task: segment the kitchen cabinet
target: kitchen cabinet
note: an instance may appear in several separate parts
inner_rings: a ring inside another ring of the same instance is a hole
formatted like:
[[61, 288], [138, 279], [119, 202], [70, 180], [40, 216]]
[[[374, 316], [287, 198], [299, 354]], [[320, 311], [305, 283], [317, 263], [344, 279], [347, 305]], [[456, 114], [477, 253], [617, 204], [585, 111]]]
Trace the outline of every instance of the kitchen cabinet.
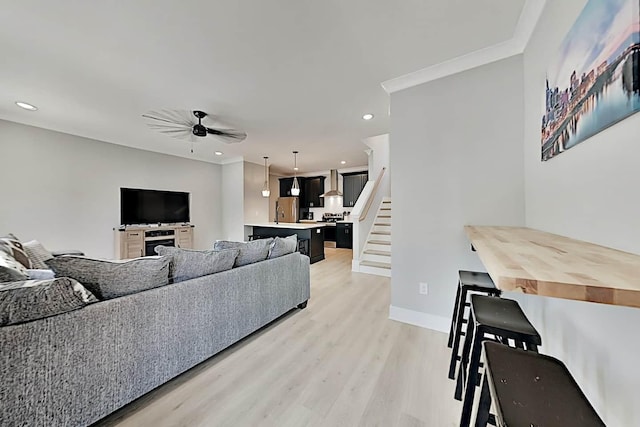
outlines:
[[324, 230], [324, 239], [325, 241], [329, 241], [336, 242], [336, 231], [337, 227], [329, 225], [327, 225]]
[[354, 206], [364, 187], [368, 181], [368, 172], [356, 172], [352, 173], [343, 173], [343, 207], [352, 207]]
[[324, 198], [320, 196], [325, 192], [324, 187], [325, 176], [318, 176], [316, 177], [305, 177], [304, 182], [301, 193], [305, 194], [304, 195], [302, 207], [307, 208], [320, 207], [324, 207]]
[[[279, 197], [290, 197], [292, 196], [291, 192], [291, 188], [293, 184], [293, 177], [289, 177], [285, 178], [279, 178], [280, 188], [280, 192]], [[305, 190], [304, 192], [305, 179], [301, 177], [298, 177], [298, 183], [301, 191], [300, 192], [301, 201], [300, 206], [304, 206], [303, 202], [304, 196]]]
[[353, 242], [352, 238], [353, 224], [351, 223], [336, 223], [336, 248], [347, 248], [352, 249]]

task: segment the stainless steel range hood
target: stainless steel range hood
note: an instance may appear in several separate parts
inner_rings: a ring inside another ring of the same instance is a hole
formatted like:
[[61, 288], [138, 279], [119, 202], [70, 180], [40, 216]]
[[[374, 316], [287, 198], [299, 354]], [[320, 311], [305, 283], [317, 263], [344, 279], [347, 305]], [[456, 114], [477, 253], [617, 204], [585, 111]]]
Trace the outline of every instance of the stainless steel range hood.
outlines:
[[330, 181], [331, 189], [320, 196], [321, 197], [325, 197], [340, 196], [340, 198], [343, 194], [338, 190], [338, 171], [334, 169], [330, 171]]

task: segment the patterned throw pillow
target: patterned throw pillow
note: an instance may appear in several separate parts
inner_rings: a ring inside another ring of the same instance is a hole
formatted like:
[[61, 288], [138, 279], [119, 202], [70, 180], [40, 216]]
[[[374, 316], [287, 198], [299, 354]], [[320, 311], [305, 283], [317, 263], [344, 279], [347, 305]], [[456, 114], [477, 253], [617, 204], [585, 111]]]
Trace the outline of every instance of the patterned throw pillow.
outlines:
[[52, 253], [45, 248], [40, 242], [35, 240], [23, 243], [23, 247], [30, 260], [32, 265], [31, 269], [48, 269], [48, 267], [45, 262], [53, 257]]
[[33, 280], [13, 282], [0, 284], [0, 326], [3, 326], [26, 322], [60, 314], [79, 309], [87, 305], [99, 301], [88, 290], [75, 280], [65, 277], [51, 280]]
[[173, 281], [175, 283], [231, 269], [239, 253], [239, 249], [232, 249], [220, 251], [215, 251], [211, 250], [207, 251], [192, 250], [163, 246], [157, 246], [154, 251], [159, 255], [164, 256], [166, 255], [172, 258], [171, 268]]
[[267, 239], [262, 239], [246, 242], [237, 242], [217, 240], [214, 244], [214, 250], [219, 251], [229, 249], [239, 249], [239, 253], [235, 262], [234, 267], [238, 267], [265, 260], [268, 255], [270, 247], [274, 239], [272, 237]]
[[85, 287], [101, 300], [114, 298], [166, 285], [169, 283], [169, 269], [170, 257], [153, 256], [119, 261], [102, 260], [76, 256], [66, 255], [49, 259], [46, 264], [56, 273], [56, 277], [70, 277], [84, 284]]
[[285, 238], [276, 237], [273, 242], [269, 250], [268, 259], [276, 258], [287, 254], [294, 253], [297, 249], [297, 235], [294, 234]]
[[10, 282], [14, 281], [27, 280], [28, 276], [28, 273], [26, 268], [5, 251], [0, 251], [0, 282]]
[[30, 260], [24, 249], [22, 244], [17, 237], [12, 234], [7, 234], [9, 235], [0, 238], [0, 250], [1, 250], [10, 255], [18, 262], [28, 269], [33, 268]]

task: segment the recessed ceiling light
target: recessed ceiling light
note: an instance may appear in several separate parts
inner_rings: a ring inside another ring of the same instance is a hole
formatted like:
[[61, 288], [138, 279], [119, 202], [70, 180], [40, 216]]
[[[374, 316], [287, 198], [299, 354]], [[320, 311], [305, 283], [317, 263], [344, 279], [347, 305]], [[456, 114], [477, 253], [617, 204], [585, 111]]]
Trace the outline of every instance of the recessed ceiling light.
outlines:
[[217, 156], [222, 156], [224, 153], [220, 151], [215, 151], [214, 155], [215, 154]]
[[347, 162], [343, 160], [342, 162], [341, 160], [341, 164], [343, 164], [343, 165], [347, 163]]
[[373, 119], [374, 117], [374, 115], [370, 113], [367, 113], [362, 116], [363, 119], [368, 121], [369, 120]]
[[39, 109], [35, 106], [31, 104], [24, 102], [18, 101], [14, 103], [21, 108], [31, 111], [35, 111]]

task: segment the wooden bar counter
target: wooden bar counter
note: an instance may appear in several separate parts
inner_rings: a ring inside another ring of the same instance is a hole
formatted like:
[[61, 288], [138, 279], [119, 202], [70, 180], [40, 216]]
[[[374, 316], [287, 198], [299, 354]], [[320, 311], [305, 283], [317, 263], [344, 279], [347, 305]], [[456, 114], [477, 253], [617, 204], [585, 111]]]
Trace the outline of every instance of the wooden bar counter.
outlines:
[[528, 228], [518, 227], [484, 226], [465, 226], [465, 231], [487, 270], [499, 289], [537, 295], [634, 307], [640, 307], [640, 256], [606, 247]]

